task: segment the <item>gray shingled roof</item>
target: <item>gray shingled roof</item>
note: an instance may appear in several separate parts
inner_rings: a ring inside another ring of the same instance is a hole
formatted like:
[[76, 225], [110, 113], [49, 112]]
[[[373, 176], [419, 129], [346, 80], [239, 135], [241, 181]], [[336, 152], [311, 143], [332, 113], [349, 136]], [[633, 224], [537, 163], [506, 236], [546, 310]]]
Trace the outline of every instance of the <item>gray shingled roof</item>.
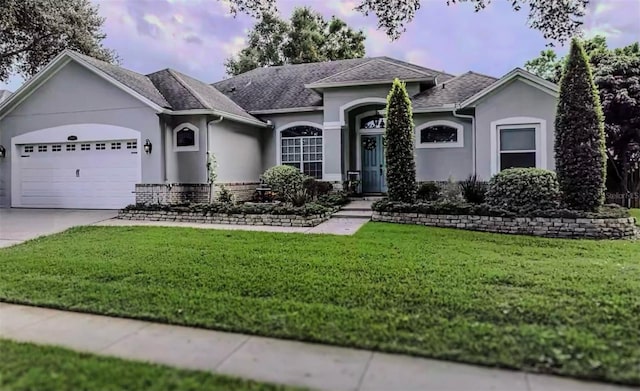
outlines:
[[169, 69], [166, 69], [147, 75], [154, 85], [170, 104], [173, 110], [205, 109], [205, 106], [194, 96], [192, 92], [181, 83]]
[[249, 114], [242, 108], [214, 87], [210, 85], [174, 70], [171, 71], [177, 78], [195, 93], [198, 99], [206, 108], [213, 109], [240, 116], [249, 119], [257, 120], [256, 118]]
[[12, 94], [12, 92], [7, 90], [0, 90], [0, 102], [1, 102], [9, 98]]
[[429, 79], [434, 77], [438, 73], [431, 71], [420, 70], [402, 65], [380, 58], [373, 58], [366, 62], [356, 66], [311, 83], [311, 87], [318, 85], [338, 83], [354, 83], [392, 80], [395, 78], [399, 78], [403, 80]]
[[[299, 64], [258, 68], [239, 75], [232, 78], [215, 83], [214, 86], [246, 110], [252, 111], [322, 106], [322, 96], [314, 90], [305, 88], [305, 84], [309, 84], [347, 70], [372, 60], [372, 58], [353, 59], [315, 63]], [[390, 58], [386, 57], [376, 57], [386, 61], [408, 67], [415, 70], [444, 77], [450, 77], [450, 75]]]
[[497, 81], [498, 79], [493, 77], [472, 72], [467, 73], [450, 79], [416, 95], [412, 99], [414, 111], [415, 110], [439, 107], [443, 105], [459, 103], [472, 96]]
[[170, 104], [158, 90], [147, 76], [126, 69], [73, 51], [73, 55], [78, 57], [82, 60], [87, 62], [121, 83], [158, 105], [167, 108], [171, 108]]

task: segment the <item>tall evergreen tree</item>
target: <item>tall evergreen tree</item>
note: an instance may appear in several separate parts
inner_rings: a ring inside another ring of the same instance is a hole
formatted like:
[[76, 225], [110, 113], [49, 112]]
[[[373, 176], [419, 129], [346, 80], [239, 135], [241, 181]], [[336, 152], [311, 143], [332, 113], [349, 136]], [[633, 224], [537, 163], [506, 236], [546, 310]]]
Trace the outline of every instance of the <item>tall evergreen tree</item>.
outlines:
[[395, 78], [387, 100], [387, 121], [385, 133], [385, 150], [387, 173], [388, 196], [391, 201], [406, 202], [416, 202], [416, 175], [414, 151], [414, 139], [413, 134], [414, 128], [411, 102], [404, 83]]
[[591, 211], [597, 210], [604, 202], [606, 167], [604, 123], [600, 101], [586, 54], [579, 40], [573, 39], [571, 46], [570, 53], [560, 85], [560, 92], [555, 125], [555, 153], [556, 169], [564, 203], [570, 208]]

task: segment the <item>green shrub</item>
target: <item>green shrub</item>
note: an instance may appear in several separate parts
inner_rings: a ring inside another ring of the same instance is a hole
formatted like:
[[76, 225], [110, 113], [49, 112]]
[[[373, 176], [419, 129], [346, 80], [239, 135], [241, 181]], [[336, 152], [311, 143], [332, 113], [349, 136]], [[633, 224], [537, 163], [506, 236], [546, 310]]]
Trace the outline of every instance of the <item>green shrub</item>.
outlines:
[[233, 204], [217, 202], [206, 204], [189, 204], [171, 205], [149, 204], [140, 204], [130, 205], [124, 208], [125, 211], [132, 211], [136, 210], [145, 211], [161, 211], [191, 213], [201, 213], [202, 215], [219, 214], [226, 214], [230, 215], [237, 214], [260, 214], [289, 215], [306, 216], [330, 213], [332, 208], [316, 203], [307, 203], [302, 206], [297, 207], [290, 204], [282, 203], [271, 204], [267, 203], [255, 203]]
[[305, 189], [301, 189], [292, 194], [289, 200], [293, 205], [293, 206], [298, 207], [302, 206], [308, 202], [309, 201], [311, 201], [311, 197], [307, 192]]
[[322, 181], [318, 181], [317, 180], [316, 185], [317, 196], [321, 196], [330, 194], [333, 190], [333, 184], [330, 182]]
[[440, 200], [450, 203], [459, 203], [464, 202], [460, 186], [457, 182], [454, 181], [453, 177], [449, 177], [447, 182], [440, 184]]
[[464, 181], [460, 182], [459, 186], [462, 191], [462, 195], [466, 201], [471, 203], [478, 204], [485, 202], [487, 189], [487, 183], [479, 180], [475, 174], [470, 176]]
[[346, 205], [350, 202], [349, 198], [345, 192], [339, 192], [318, 196], [317, 203], [327, 206], [333, 207]]
[[332, 183], [324, 181], [319, 181], [312, 177], [306, 177], [303, 182], [303, 188], [312, 199], [314, 199], [320, 196], [328, 194], [334, 189]]
[[232, 192], [227, 189], [224, 185], [220, 185], [219, 188], [218, 192], [216, 195], [216, 199], [218, 202], [227, 203], [234, 203], [234, 198], [235, 198]]
[[306, 178], [304, 174], [300, 172], [297, 168], [285, 165], [280, 165], [267, 169], [262, 176], [262, 178], [267, 185], [277, 194], [278, 199], [286, 201], [290, 201], [294, 194], [303, 189], [303, 184]]
[[559, 205], [560, 195], [559, 187], [555, 173], [548, 170], [533, 168], [513, 168], [504, 170], [497, 174], [490, 180], [486, 196], [486, 201], [490, 206], [523, 214], [536, 210], [557, 209]]
[[414, 129], [411, 102], [404, 83], [395, 78], [387, 99], [385, 136], [384, 140], [387, 171], [386, 177], [389, 197], [392, 201], [414, 202], [416, 198], [416, 174], [414, 154], [414, 140], [413, 135]]
[[580, 41], [573, 39], [564, 75], [561, 80], [555, 127], [555, 156], [556, 168], [563, 201], [570, 208], [591, 211], [595, 210], [603, 204], [605, 198], [606, 164], [604, 122], [598, 91], [594, 83], [588, 60]]
[[435, 182], [424, 182], [419, 185], [416, 194], [416, 198], [421, 201], [436, 201], [440, 196], [440, 189], [439, 185]]

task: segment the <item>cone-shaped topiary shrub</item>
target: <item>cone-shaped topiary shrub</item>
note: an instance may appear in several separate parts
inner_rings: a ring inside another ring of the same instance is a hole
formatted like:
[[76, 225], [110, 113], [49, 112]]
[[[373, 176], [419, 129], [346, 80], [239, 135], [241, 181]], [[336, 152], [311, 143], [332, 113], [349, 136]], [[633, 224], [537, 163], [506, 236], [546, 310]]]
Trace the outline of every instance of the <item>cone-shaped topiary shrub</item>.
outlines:
[[385, 152], [387, 171], [388, 198], [392, 201], [396, 201], [412, 203], [416, 201], [416, 175], [414, 153], [413, 123], [411, 102], [404, 83], [395, 78], [391, 91], [387, 98], [387, 121], [385, 133]]
[[606, 168], [605, 139], [603, 116], [598, 93], [585, 52], [580, 42], [573, 39], [567, 65], [560, 86], [560, 93], [555, 124], [555, 158], [557, 174], [563, 201], [568, 208], [589, 211], [595, 211], [604, 203]]

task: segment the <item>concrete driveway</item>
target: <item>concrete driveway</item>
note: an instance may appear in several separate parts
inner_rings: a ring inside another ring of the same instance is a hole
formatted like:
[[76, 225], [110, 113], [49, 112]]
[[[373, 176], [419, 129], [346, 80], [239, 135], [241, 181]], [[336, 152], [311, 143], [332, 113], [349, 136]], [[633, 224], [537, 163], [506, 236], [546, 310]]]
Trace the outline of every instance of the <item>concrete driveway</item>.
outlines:
[[74, 226], [89, 225], [101, 221], [113, 218], [117, 215], [117, 210], [86, 210], [52, 209], [4, 209], [0, 208], [0, 247], [7, 247], [30, 239], [63, 231]]

